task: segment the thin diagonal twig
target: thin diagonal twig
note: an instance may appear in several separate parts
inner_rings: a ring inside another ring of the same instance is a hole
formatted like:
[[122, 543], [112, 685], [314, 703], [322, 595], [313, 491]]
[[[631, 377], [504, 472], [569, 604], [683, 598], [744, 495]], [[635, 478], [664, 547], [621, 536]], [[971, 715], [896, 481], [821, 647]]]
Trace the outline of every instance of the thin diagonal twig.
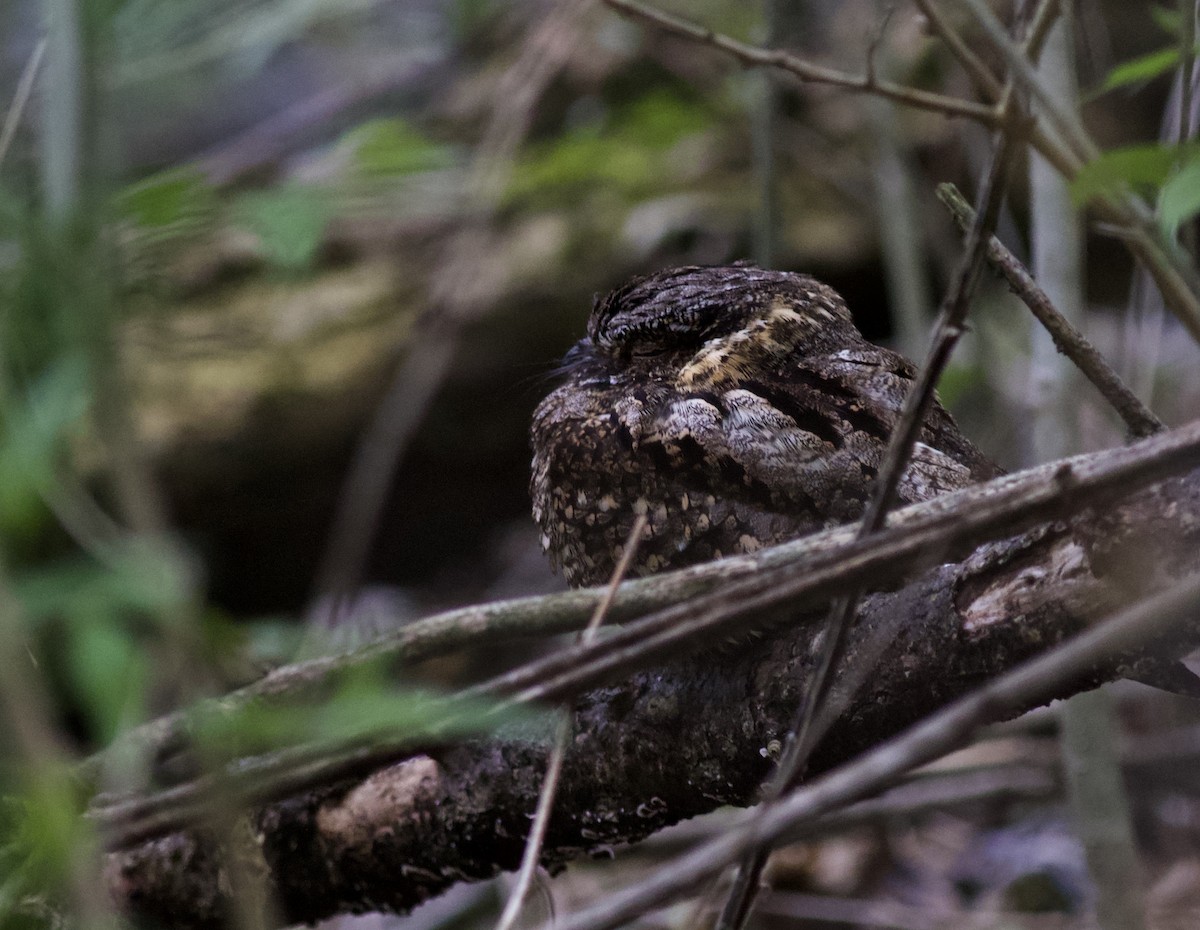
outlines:
[[812, 63], [784, 51], [763, 48], [742, 42], [634, 0], [602, 0], [605, 4], [623, 14], [631, 16], [688, 39], [719, 49], [749, 66], [774, 68], [788, 73], [806, 82], [823, 84], [857, 92], [871, 93], [918, 108], [953, 116], [964, 117], [991, 127], [999, 126], [999, 115], [994, 107], [926, 91], [888, 81], [875, 80], [872, 74], [855, 75]]
[[[510, 930], [519, 916], [538, 869], [539, 861], [565, 757], [567, 743], [571, 735], [572, 723], [571, 707], [567, 707], [561, 712], [542, 787], [515, 884], [495, 930]], [[613, 572], [602, 599], [598, 603], [586, 627], [577, 634], [576, 645], [590, 644], [609, 612], [621, 582], [627, 574], [648, 522], [648, 512], [644, 510], [637, 515], [627, 538], [619, 561]]]
[[42, 38], [36, 44], [21, 74], [3, 123], [0, 129], [0, 166], [2, 166], [21, 120], [32, 91], [36, 77], [44, 57], [47, 45], [47, 38]]
[[996, 48], [1003, 55], [1013, 77], [1036, 98], [1039, 105], [1063, 134], [1081, 157], [1087, 160], [1093, 159], [1100, 153], [1076, 114], [1062, 106], [1061, 102], [1037, 75], [1032, 62], [1025, 50], [1015, 43], [1005, 27], [983, 0], [960, 0], [971, 12], [975, 19]]
[[[1123, 381], [1099, 351], [1059, 311], [1016, 256], [1003, 245], [997, 237], [992, 236], [988, 245], [988, 259], [1004, 276], [1013, 290], [1050, 334], [1060, 352], [1067, 356], [1099, 391], [1125, 423], [1132, 437], [1145, 437], [1165, 429], [1164, 425]], [[938, 196], [965, 231], [974, 219], [974, 211], [952, 183], [938, 186]]]
[[978, 90], [987, 98], [994, 101], [999, 99], [1003, 92], [1003, 84], [971, 49], [964, 39], [951, 25], [934, 0], [915, 0], [917, 6], [925, 16], [934, 32], [939, 36], [966, 71]]

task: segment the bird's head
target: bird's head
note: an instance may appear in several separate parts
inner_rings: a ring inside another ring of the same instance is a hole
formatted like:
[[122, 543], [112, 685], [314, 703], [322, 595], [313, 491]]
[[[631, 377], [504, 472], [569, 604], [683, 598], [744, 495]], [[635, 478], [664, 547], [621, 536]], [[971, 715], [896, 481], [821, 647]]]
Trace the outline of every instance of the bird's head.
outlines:
[[638, 277], [597, 301], [588, 323], [589, 350], [623, 363], [664, 356], [680, 364], [680, 380], [691, 387], [703, 382], [741, 377], [758, 365], [797, 352], [806, 354], [859, 337], [844, 302], [833, 290], [804, 275], [738, 264], [729, 266], [685, 266]]

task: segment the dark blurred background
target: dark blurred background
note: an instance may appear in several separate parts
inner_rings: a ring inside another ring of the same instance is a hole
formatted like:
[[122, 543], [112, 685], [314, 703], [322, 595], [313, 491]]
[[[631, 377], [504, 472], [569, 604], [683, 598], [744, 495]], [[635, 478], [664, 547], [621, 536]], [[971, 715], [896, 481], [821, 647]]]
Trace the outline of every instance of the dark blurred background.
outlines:
[[[312, 595], [348, 464], [398, 365], [439, 314], [458, 318], [453, 356], [429, 403], [413, 400], [420, 426], [403, 450], [361, 581], [401, 586], [431, 606], [551, 586], [527, 514], [527, 421], [560, 355], [580, 336], [592, 299], [636, 272], [677, 264], [753, 258], [818, 276], [844, 293], [866, 334], [918, 354], [959, 239], [932, 192], [945, 179], [971, 191], [987, 138], [978, 126], [741, 69], [716, 52], [657, 33], [595, 4], [557, 15], [552, 36], [544, 36], [554, 3], [469, 0], [221, 2], [128, 0], [117, 7], [102, 158], [119, 180], [123, 249], [122, 332], [138, 419], [178, 528], [203, 559], [211, 597], [235, 616], [301, 612]], [[901, 3], [885, 24], [876, 3], [860, 1], [776, 4], [678, 3], [673, 7], [716, 28], [752, 40], [768, 39], [847, 71], [860, 72], [877, 38], [876, 66], [898, 80], [969, 97], [971, 89], [914, 9]], [[980, 444], [1007, 466], [1021, 463], [1021, 388], [1027, 356], [1024, 319], [993, 281], [942, 393]], [[1157, 48], [1165, 39], [1141, 3], [1081, 3], [1077, 43], [1083, 87], [1092, 90], [1115, 62]], [[1089, 237], [1089, 328], [1102, 346], [1128, 356], [1141, 351], [1127, 326], [1131, 265], [1118, 242]], [[1167, 75], [1095, 97], [1086, 106], [1087, 123], [1104, 146], [1157, 137], [1171, 77]], [[0, 88], [14, 88], [39, 39], [39, 6], [28, 0], [0, 5]], [[918, 317], [899, 318], [890, 291], [880, 226], [888, 218], [906, 228], [918, 255]], [[1171, 381], [1194, 357], [1168, 324], [1155, 349], [1151, 380]], [[37, 131], [29, 124], [18, 131], [5, 171], [33, 178]], [[1020, 182], [1000, 228], [1012, 248], [1024, 253], [1025, 196]], [[1111, 440], [1110, 422], [1086, 400], [1080, 412], [1095, 446]], [[483, 294], [444, 296], [467, 266]], [[1191, 393], [1161, 395], [1168, 420], [1189, 409]], [[887, 161], [902, 172], [901, 200], [883, 190]]]
[[[581, 335], [593, 300], [634, 274], [678, 264], [744, 260], [811, 273], [841, 291], [867, 336], [919, 358], [961, 242], [934, 189], [950, 180], [971, 197], [990, 147], [987, 132], [969, 122], [741, 68], [724, 54], [623, 18], [595, 0], [0, 0], [0, 549], [0, 589], [28, 615], [0, 660], [2, 675], [30, 664], [50, 698], [44, 728], [82, 755], [133, 723], [244, 681], [295, 656], [300, 629], [333, 622], [330, 593], [365, 590], [353, 613], [386, 626], [453, 605], [557, 589], [528, 513], [528, 422], [562, 355]], [[1058, 708], [997, 728], [944, 766], [951, 770], [995, 769], [1009, 800], [844, 830], [778, 854], [760, 926], [796, 925], [818, 905], [859, 926], [951, 926], [971, 906], [1086, 915], [1097, 899], [1059, 784]], [[1048, 403], [1038, 387], [1046, 363], [1027, 311], [989, 274], [972, 305], [971, 325], [938, 389], [966, 432], [1005, 468], [1122, 442], [1121, 427], [1087, 387], [1076, 383]], [[660, 6], [745, 41], [783, 47], [819, 64], [972, 100], [976, 91], [912, 3], [869, 0], [663, 0]], [[1116, 687], [1122, 721], [1095, 741], [1120, 755], [1155, 902], [1167, 901], [1190, 927], [1200, 911], [1200, 734], [1194, 705], [1125, 683]], [[1178, 120], [1173, 64], [1106, 88], [1119, 66], [1178, 43], [1183, 5], [1078, 0], [1073, 40], [1085, 122], [1101, 149], [1170, 139]], [[1087, 234], [1082, 328], [1166, 422], [1195, 417], [1200, 352], [1136, 274], [1123, 244], [1092, 223]], [[580, 881], [554, 883], [561, 907], [637, 876], [688, 841], [724, 830], [721, 812], [631, 850], [625, 870], [572, 869]], [[64, 85], [62, 48], [44, 53], [45, 15], [73, 9], [95, 28], [80, 44], [92, 63]], [[997, 232], [1020, 257], [1029, 254], [1029, 165], [1019, 165]], [[83, 179], [74, 189], [52, 170], [64, 113], [77, 104], [91, 122], [73, 135]], [[458, 920], [497, 886], [462, 888], [405, 924], [416, 929]], [[453, 683], [518, 656], [518, 647], [421, 670], [439, 684]], [[996, 74], [1004, 70], [958, 3], [939, 4]], [[31, 784], [35, 751], [13, 765], [0, 753], [0, 791]], [[58, 823], [79, 800], [69, 778], [40, 801]], [[62, 827], [64, 875], [80, 857], [73, 822]], [[1039, 791], [1012, 788], [1010, 767], [1036, 767]], [[875, 895], [904, 908], [868, 920]], [[970, 926], [1092, 926], [1084, 923], [977, 923]], [[1038, 443], [1037, 422], [1061, 434], [1059, 443]]]

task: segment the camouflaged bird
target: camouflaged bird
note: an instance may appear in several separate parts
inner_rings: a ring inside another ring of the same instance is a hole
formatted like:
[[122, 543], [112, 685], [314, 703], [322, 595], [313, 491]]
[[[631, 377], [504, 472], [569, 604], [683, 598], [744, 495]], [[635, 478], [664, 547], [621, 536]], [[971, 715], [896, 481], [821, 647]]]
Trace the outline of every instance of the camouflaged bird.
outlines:
[[[601, 583], [610, 577], [638, 512], [646, 511], [649, 521], [630, 572], [643, 575], [769, 546], [860, 517], [916, 369], [905, 357], [867, 342], [855, 327], [845, 303], [834, 290], [805, 275], [738, 265], [681, 267], [634, 279], [595, 303], [585, 337], [564, 358], [565, 381], [540, 404], [533, 417], [533, 513], [542, 530], [542, 544], [572, 586]], [[919, 501], [996, 475], [999, 471], [960, 432], [950, 415], [935, 402], [898, 489], [901, 503]]]

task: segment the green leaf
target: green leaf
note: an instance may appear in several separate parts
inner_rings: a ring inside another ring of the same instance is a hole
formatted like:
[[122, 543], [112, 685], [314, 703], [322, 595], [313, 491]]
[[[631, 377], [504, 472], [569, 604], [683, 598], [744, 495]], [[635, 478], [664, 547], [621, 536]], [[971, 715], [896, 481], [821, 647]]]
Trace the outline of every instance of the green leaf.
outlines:
[[1180, 51], [1178, 47], [1171, 47], [1147, 54], [1118, 65], [1109, 72], [1100, 88], [1100, 93], [1119, 87], [1148, 80], [1170, 71], [1176, 67], [1180, 59]]
[[337, 746], [361, 743], [383, 737], [406, 737], [415, 740], [444, 740], [490, 732], [504, 725], [533, 719], [535, 713], [525, 708], [499, 710], [488, 700], [453, 699], [425, 689], [397, 688], [388, 682], [381, 668], [360, 669], [334, 693], [318, 703], [254, 703], [231, 714], [201, 710], [196, 713], [190, 728], [215, 757], [232, 758], [306, 744]]
[[91, 724], [93, 736], [101, 743], [108, 743], [124, 724], [141, 717], [141, 702], [147, 678], [146, 659], [130, 632], [112, 617], [100, 613], [72, 626], [68, 640], [68, 666], [74, 691]]
[[51, 484], [60, 452], [69, 430], [85, 412], [89, 402], [86, 367], [80, 358], [67, 356], [47, 370], [22, 398], [11, 398], [5, 413], [4, 433], [0, 443], [0, 533], [19, 535], [38, 522], [43, 511], [42, 492]]
[[952, 409], [964, 398], [986, 383], [985, 373], [978, 365], [964, 364], [951, 364], [945, 368], [937, 384], [937, 393], [942, 403], [947, 407]]
[[663, 89], [641, 96], [619, 112], [617, 118], [618, 131], [631, 142], [637, 142], [660, 150], [670, 147], [686, 135], [700, 131], [712, 123], [711, 116], [702, 106]]
[[1159, 222], [1164, 234], [1169, 240], [1174, 238], [1181, 224], [1200, 213], [1200, 151], [1194, 151], [1166, 181], [1159, 190], [1158, 209]]
[[202, 175], [194, 169], [185, 168], [171, 170], [150, 176], [122, 190], [116, 197], [118, 210], [124, 217], [140, 226], [151, 229], [159, 229], [179, 224], [201, 221], [215, 212], [216, 206], [215, 194]]
[[1177, 37], [1181, 35], [1182, 25], [1182, 16], [1177, 8], [1154, 5], [1150, 7], [1150, 15], [1157, 26], [1169, 35]]
[[97, 616], [112, 618], [136, 615], [140, 617], [162, 615], [186, 596], [183, 568], [170, 550], [163, 550], [146, 545], [132, 545], [123, 550], [111, 552], [103, 564], [81, 557], [66, 559], [35, 570], [26, 570], [13, 581], [16, 593], [30, 618], [36, 622], [61, 619], [71, 624], [93, 623]]
[[1164, 183], [1180, 157], [1180, 150], [1175, 147], [1152, 144], [1137, 144], [1108, 151], [1084, 166], [1071, 183], [1071, 195], [1078, 205], [1101, 195], [1118, 193], [1129, 187], [1142, 187], [1157, 188]]
[[159, 630], [179, 613], [169, 610], [187, 597], [183, 564], [171, 548], [139, 542], [107, 551], [104, 562], [77, 556], [18, 573], [12, 584], [30, 622], [32, 631], [48, 641], [53, 635], [56, 654], [63, 656], [69, 689], [86, 715], [94, 736], [103, 743], [111, 739], [122, 726], [140, 718], [149, 672], [147, 649], [152, 643], [156, 620]]
[[663, 193], [678, 176], [678, 163], [669, 159], [670, 149], [682, 139], [713, 125], [713, 116], [704, 106], [669, 91], [656, 90], [614, 109], [605, 119], [572, 128], [554, 141], [532, 146], [516, 168], [506, 194], [509, 199], [560, 199], [565, 195], [574, 196], [580, 188], [616, 191], [632, 199]]
[[404, 175], [447, 167], [454, 161], [448, 148], [432, 141], [401, 118], [375, 120], [365, 123], [347, 134], [346, 141], [353, 146], [358, 167], [366, 174], [388, 176]]
[[296, 185], [269, 191], [253, 192], [242, 196], [237, 203], [235, 215], [246, 226], [258, 235], [269, 260], [283, 270], [294, 272], [309, 269], [321, 241], [330, 215], [326, 198], [319, 191]]

